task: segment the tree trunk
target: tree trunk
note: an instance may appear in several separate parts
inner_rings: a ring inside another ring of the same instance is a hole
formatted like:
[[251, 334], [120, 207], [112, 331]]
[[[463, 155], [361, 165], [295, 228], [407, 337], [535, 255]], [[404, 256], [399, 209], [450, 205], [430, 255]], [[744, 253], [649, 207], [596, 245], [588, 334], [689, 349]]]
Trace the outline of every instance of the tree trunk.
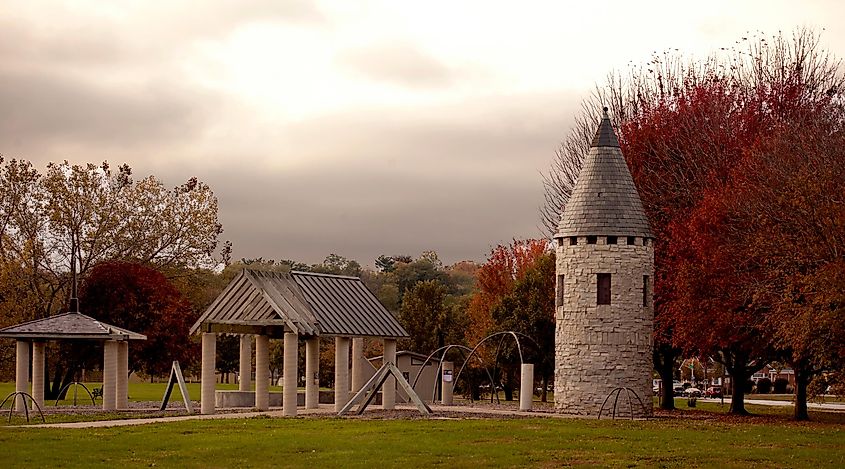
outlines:
[[505, 401], [513, 401], [514, 397], [514, 389], [515, 387], [513, 381], [513, 373], [509, 370], [504, 373], [505, 379], [503, 384], [503, 388], [505, 395]]
[[547, 390], [548, 388], [549, 377], [548, 374], [544, 374], [542, 378], [541, 402], [544, 402], [542, 403], [548, 402], [547, 396], [548, 394]]
[[724, 352], [720, 355], [724, 358], [723, 363], [730, 374], [732, 378], [732, 389], [731, 404], [728, 413], [735, 415], [749, 415], [749, 412], [745, 409], [744, 402], [746, 383], [750, 379], [752, 372], [749, 368], [748, 363], [748, 358], [745, 354], [737, 353]]
[[673, 381], [674, 375], [674, 363], [676, 355], [675, 351], [671, 346], [665, 345], [660, 345], [655, 347], [653, 355], [654, 365], [661, 379], [662, 384], [660, 408], [664, 410], [675, 410], [674, 399]]
[[795, 375], [794, 411], [793, 416], [794, 420], [799, 421], [804, 421], [809, 420], [809, 417], [807, 403], [807, 388], [809, 380], [809, 374], [804, 366], [796, 366], [794, 363], [793, 367]]

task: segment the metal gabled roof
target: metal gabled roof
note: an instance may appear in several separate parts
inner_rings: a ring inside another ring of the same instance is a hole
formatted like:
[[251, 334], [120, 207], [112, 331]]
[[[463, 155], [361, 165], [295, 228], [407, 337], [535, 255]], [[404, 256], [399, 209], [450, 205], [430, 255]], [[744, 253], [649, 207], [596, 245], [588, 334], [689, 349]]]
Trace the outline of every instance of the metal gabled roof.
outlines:
[[99, 321], [89, 316], [76, 312], [68, 312], [61, 314], [39, 319], [8, 327], [0, 330], [0, 337], [22, 339], [40, 339], [44, 340], [63, 339], [110, 340], [146, 340], [147, 336]]
[[605, 107], [604, 113], [569, 200], [564, 208], [555, 238], [575, 236], [631, 236], [653, 238], [652, 232], [635, 185], [620, 148]]
[[338, 336], [366, 336], [395, 338], [408, 337], [408, 334], [395, 318], [364, 285], [360, 278], [344, 276], [293, 271], [291, 275], [307, 300], [318, 321], [322, 334]]
[[289, 330], [305, 335], [317, 335], [316, 320], [301, 295], [296, 291], [297, 287], [288, 274], [244, 269], [237, 277], [233, 279], [191, 328], [191, 334], [195, 333], [203, 323], [226, 324], [244, 324], [272, 326], [284, 326]]
[[359, 278], [293, 271], [289, 274], [244, 269], [224, 290], [191, 328], [191, 334], [197, 332], [202, 325], [234, 326], [279, 326], [302, 335], [357, 336], [388, 337], [395, 338], [408, 336], [398, 322], [363, 284]]

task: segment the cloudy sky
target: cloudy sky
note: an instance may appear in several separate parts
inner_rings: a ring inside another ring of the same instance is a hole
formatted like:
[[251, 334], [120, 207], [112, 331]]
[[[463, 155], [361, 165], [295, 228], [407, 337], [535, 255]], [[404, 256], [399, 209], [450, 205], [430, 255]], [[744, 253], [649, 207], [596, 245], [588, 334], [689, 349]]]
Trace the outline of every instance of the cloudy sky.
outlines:
[[612, 71], [645, 62], [653, 52], [675, 47], [691, 55], [704, 55], [758, 30], [770, 35], [807, 25], [821, 32], [822, 45], [840, 57], [845, 55], [845, 9], [836, 1], [755, 1], [659, 2], [603, 1], [599, 2], [391, 1], [292, 1], [278, 0], [182, 1], [66, 1], [2, 0], [0, 7], [0, 154], [31, 160], [42, 169], [50, 161], [130, 163], [138, 177], [153, 173], [173, 186], [195, 175], [210, 184], [219, 199], [225, 239], [233, 240], [236, 257], [288, 258], [317, 263], [332, 251], [370, 265], [378, 255], [436, 250], [447, 264], [464, 259], [483, 260], [491, 246], [511, 239], [540, 236], [538, 208], [542, 201], [541, 177], [585, 96]]

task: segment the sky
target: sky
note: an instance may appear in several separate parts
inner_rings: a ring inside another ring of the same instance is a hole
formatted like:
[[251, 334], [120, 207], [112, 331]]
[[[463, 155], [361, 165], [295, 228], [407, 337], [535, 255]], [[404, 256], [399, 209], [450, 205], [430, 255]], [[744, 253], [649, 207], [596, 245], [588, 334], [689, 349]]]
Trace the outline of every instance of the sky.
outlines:
[[370, 266], [380, 254], [410, 254], [434, 249], [446, 265], [461, 260], [483, 261], [492, 247], [514, 238], [542, 237], [538, 210], [543, 201], [542, 172], [547, 171], [559, 143], [569, 132], [583, 100], [612, 72], [645, 63], [653, 53], [673, 48], [688, 56], [704, 56], [751, 34], [771, 35], [809, 26], [821, 34], [821, 45], [838, 57], [845, 56], [845, 9], [838, 1], [607, 1], [595, 2], [400, 1], [170, 0], [53, 1], [0, 0], [0, 155], [29, 160], [42, 170], [49, 161], [128, 163], [139, 178], [152, 173], [173, 187], [194, 176], [210, 185], [218, 198], [224, 239], [233, 241], [235, 258], [291, 259], [315, 264], [333, 252]]

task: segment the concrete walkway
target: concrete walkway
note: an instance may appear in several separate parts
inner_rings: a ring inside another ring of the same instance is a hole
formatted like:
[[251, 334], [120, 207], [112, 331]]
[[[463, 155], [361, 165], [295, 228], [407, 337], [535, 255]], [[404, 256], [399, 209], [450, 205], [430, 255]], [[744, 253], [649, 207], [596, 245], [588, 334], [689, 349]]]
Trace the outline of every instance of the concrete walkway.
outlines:
[[[745, 399], [746, 404], [783, 407], [792, 407], [793, 405], [792, 401], [784, 400], [752, 399]], [[808, 409], [814, 410], [837, 411], [845, 412], [845, 403], [818, 403], [808, 402]], [[704, 402], [721, 403], [723, 400], [716, 398], [700, 398], [699, 401]], [[725, 398], [724, 403], [728, 405], [732, 402], [730, 398]]]
[[[207, 415], [198, 414], [169, 417], [144, 418], [111, 420], [42, 424], [20, 426], [20, 428], [100, 428], [141, 425], [176, 422], [191, 420], [206, 420], [239, 419], [263, 416], [277, 418], [283, 418], [282, 408], [271, 408], [271, 410], [262, 412], [255, 411], [249, 412], [241, 412], [234, 409], [218, 409], [218, 413]], [[497, 417], [535, 417], [558, 418], [573, 418], [573, 416], [559, 414], [549, 411], [541, 411], [521, 412], [515, 409], [508, 409], [456, 405], [450, 406], [430, 405], [435, 418], [449, 418], [449, 414], [458, 414]], [[321, 404], [318, 409], [298, 409], [298, 416], [323, 416], [327, 417], [336, 416], [333, 404]], [[404, 411], [417, 412], [416, 407], [408, 405], [396, 405], [396, 411]], [[378, 406], [365, 411], [364, 415], [384, 412]]]

